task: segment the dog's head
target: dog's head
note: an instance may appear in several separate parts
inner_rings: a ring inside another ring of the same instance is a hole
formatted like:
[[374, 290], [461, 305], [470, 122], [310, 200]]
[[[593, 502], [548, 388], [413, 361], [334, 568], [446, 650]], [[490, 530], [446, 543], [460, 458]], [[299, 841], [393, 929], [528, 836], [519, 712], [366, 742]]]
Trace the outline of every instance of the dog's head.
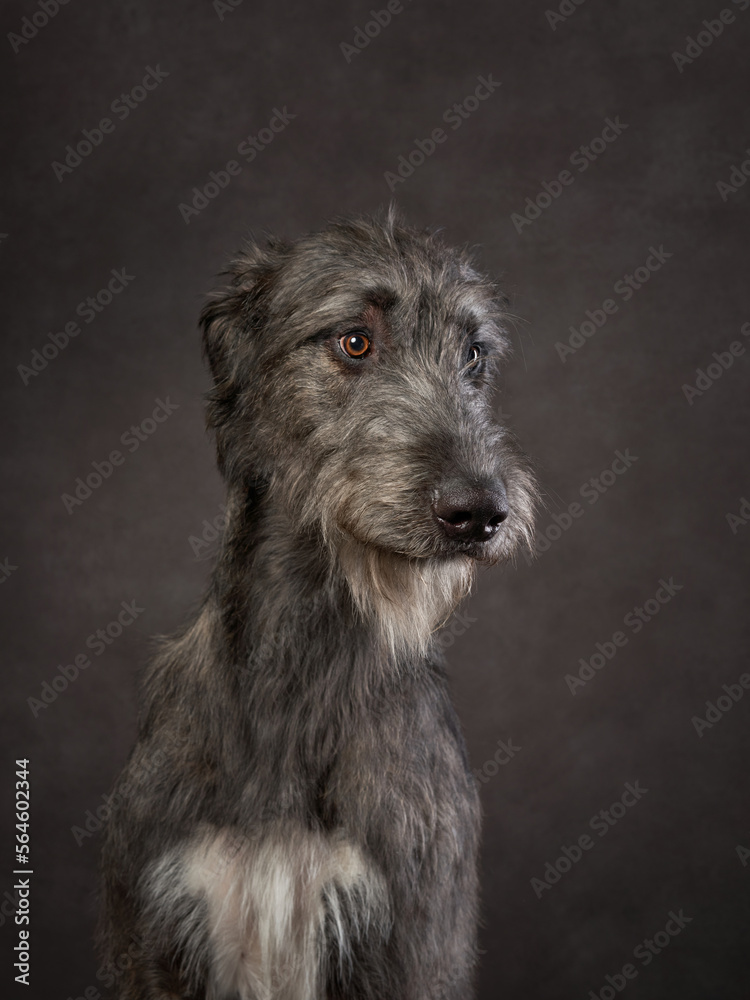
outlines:
[[419, 577], [428, 589], [429, 618], [440, 617], [467, 587], [476, 562], [492, 563], [507, 558], [531, 536], [535, 489], [528, 466], [510, 434], [494, 418], [490, 400], [494, 379], [509, 346], [502, 328], [502, 304], [491, 284], [476, 273], [465, 253], [446, 247], [437, 237], [404, 227], [391, 211], [385, 220], [344, 220], [292, 244], [276, 240], [249, 248], [231, 265], [231, 284], [211, 300], [203, 311], [204, 349], [215, 381], [209, 400], [209, 424], [216, 430], [220, 469], [233, 486], [260, 480], [274, 509], [284, 512], [290, 533], [316, 532], [347, 576], [356, 600], [364, 609], [376, 591], [395, 603], [403, 601], [404, 580]]

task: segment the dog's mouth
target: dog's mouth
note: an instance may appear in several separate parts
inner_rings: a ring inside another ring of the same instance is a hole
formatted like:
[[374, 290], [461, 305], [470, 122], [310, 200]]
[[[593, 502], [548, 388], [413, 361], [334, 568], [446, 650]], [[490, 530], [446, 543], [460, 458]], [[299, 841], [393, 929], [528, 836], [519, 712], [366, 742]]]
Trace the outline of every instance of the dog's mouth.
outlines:
[[389, 556], [407, 561], [421, 562], [431, 560], [442, 560], [449, 562], [462, 558], [468, 558], [478, 563], [493, 564], [498, 560], [498, 544], [502, 530], [491, 532], [485, 539], [477, 539], [469, 537], [450, 537], [442, 531], [436, 531], [434, 527], [424, 525], [428, 529], [411, 536], [408, 544], [400, 545], [392, 539], [384, 540], [365, 535], [352, 525], [339, 522], [338, 527], [344, 537], [364, 548], [379, 552], [384, 556]]
[[475, 541], [458, 541], [442, 547], [440, 554], [448, 558], [461, 556], [470, 558], [479, 563], [491, 563], [495, 561], [496, 557], [496, 553], [495, 546], [491, 546], [487, 542]]

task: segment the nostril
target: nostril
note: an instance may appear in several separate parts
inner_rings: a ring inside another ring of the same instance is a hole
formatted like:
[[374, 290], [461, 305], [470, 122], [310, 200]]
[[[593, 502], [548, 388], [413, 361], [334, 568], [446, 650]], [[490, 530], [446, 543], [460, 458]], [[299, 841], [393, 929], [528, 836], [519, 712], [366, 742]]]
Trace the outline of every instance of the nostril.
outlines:
[[508, 510], [501, 510], [492, 517], [491, 517], [487, 523], [489, 527], [494, 529], [507, 519], [508, 515]]
[[452, 526], [459, 527], [471, 521], [473, 512], [465, 510], [459, 510], [457, 511], [446, 511], [442, 514], [438, 513], [439, 518]]

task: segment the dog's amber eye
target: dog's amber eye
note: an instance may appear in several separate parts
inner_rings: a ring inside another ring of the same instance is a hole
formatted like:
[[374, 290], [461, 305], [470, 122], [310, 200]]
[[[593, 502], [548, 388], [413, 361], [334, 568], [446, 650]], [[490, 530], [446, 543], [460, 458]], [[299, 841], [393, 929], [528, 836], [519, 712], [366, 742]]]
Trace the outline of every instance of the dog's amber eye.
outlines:
[[370, 349], [370, 340], [365, 334], [359, 331], [355, 331], [340, 338], [339, 343], [342, 349], [349, 357], [356, 358], [361, 358], [367, 355]]

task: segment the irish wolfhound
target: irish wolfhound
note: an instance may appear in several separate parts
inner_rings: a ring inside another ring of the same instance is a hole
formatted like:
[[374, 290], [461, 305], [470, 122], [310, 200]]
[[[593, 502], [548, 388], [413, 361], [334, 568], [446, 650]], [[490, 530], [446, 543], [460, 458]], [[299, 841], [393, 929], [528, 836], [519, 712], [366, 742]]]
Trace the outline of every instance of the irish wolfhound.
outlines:
[[[494, 421], [489, 398], [494, 370], [506, 352], [502, 302], [462, 252], [447, 248], [437, 236], [411, 231], [391, 211], [384, 220], [347, 220], [291, 244], [275, 239], [246, 249], [230, 266], [231, 281], [202, 311], [204, 349], [213, 378], [207, 419], [216, 436], [219, 468], [227, 483], [227, 526], [211, 583], [196, 620], [164, 645], [146, 676], [138, 742], [116, 789], [123, 803], [111, 819], [105, 844], [103, 948], [118, 977], [119, 1000], [465, 1000], [471, 993], [477, 899], [478, 797], [434, 636], [469, 588], [477, 564], [505, 560], [531, 533], [534, 484], [526, 464], [508, 432]], [[157, 776], [147, 763], [158, 754], [162, 764]]]

